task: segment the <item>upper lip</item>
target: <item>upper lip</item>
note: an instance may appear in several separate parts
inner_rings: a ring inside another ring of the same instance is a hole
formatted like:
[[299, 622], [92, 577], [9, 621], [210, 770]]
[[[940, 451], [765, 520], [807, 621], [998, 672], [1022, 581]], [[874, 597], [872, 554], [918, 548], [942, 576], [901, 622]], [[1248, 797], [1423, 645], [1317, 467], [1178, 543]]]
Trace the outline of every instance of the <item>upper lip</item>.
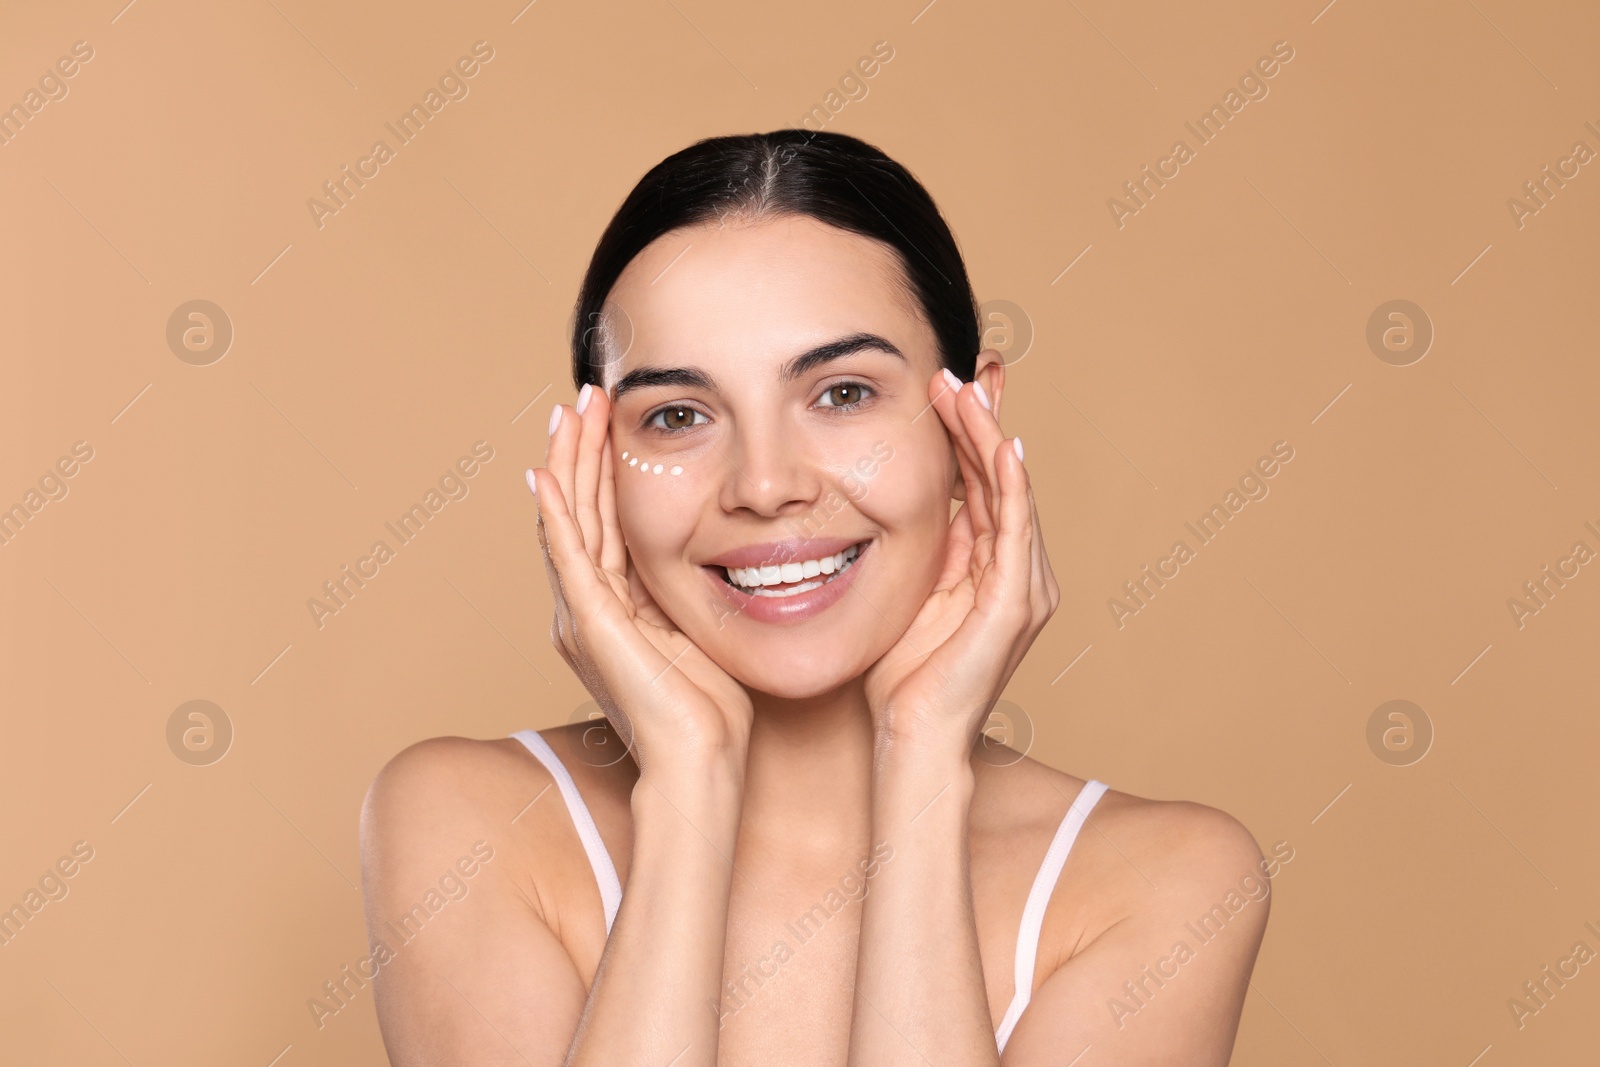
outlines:
[[833, 537], [829, 538], [795, 539], [749, 545], [730, 550], [706, 561], [706, 566], [721, 566], [729, 568], [742, 568], [780, 565], [787, 562], [800, 562], [832, 556], [854, 545], [863, 543], [869, 538], [855, 538]]

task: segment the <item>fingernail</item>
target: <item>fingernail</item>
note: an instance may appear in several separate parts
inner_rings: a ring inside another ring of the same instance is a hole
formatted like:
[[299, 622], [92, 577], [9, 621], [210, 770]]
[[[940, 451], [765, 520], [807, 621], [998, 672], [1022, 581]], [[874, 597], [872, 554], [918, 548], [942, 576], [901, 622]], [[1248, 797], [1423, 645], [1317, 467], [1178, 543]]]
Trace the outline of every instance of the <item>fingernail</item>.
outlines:
[[548, 430], [548, 434], [553, 436], [561, 418], [561, 405], [557, 404], [553, 409], [549, 422]]
[[537, 497], [537, 485], [532, 468], [526, 470], [525, 475], [527, 483], [534, 496]]
[[992, 407], [989, 398], [980, 383], [974, 380], [971, 384], [980, 402], [986, 409], [992, 411]]
[[588, 403], [593, 390], [591, 384], [586, 383], [580, 390], [575, 406], [575, 411], [580, 415], [582, 415]]
[[1013, 442], [1014, 450], [1019, 460], [1020, 461], [1024, 459], [1024, 452], [1020, 437], [1014, 437]]
[[950, 370], [946, 368], [942, 370], [944, 377], [949, 387], [952, 391], [958, 391], [961, 387], [961, 380]]

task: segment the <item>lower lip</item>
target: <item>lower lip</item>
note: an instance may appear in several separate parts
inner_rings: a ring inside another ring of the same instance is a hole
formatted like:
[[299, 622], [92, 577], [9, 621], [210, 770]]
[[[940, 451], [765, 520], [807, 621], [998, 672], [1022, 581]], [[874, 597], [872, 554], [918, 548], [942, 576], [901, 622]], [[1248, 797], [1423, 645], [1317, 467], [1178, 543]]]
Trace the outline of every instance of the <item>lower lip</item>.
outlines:
[[831, 581], [809, 591], [784, 597], [759, 596], [747, 593], [725, 581], [723, 568], [714, 566], [702, 568], [723, 597], [737, 612], [759, 622], [774, 623], [799, 623], [820, 614], [842, 597], [869, 554], [875, 542], [867, 541], [859, 548], [855, 559], [848, 568]]

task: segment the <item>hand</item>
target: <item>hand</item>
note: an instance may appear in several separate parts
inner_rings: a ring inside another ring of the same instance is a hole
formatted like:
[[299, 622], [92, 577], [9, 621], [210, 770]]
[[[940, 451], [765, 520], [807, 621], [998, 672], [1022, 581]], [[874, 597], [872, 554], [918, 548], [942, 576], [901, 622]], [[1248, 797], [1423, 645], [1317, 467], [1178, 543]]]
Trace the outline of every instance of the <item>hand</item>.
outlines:
[[537, 532], [553, 594], [552, 643], [606, 714], [644, 772], [648, 764], [661, 763], [694, 772], [709, 758], [734, 756], [742, 768], [750, 731], [752, 705], [747, 691], [693, 644], [654, 602], [635, 571], [618, 524], [610, 433], [610, 398], [600, 388], [588, 387], [583, 413], [557, 404], [560, 417], [547, 449], [547, 468], [530, 469], [526, 476], [538, 502]]
[[866, 672], [865, 688], [878, 736], [892, 741], [960, 745], [968, 751], [1007, 682], [1059, 603], [1059, 588], [1048, 561], [1030, 483], [1023, 462], [970, 382], [955, 392], [942, 371], [929, 381], [930, 398], [954, 443], [964, 486], [965, 501], [951, 522], [944, 566], [932, 592], [899, 642]]

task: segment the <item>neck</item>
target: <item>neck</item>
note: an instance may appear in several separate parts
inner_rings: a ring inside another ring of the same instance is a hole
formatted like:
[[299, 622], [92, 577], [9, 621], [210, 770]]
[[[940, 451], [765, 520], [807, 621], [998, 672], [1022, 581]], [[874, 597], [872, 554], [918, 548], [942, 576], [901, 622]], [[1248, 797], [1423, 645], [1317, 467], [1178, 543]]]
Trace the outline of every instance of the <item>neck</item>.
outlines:
[[762, 838], [784, 836], [783, 848], [838, 850], [865, 846], [870, 833], [870, 794], [873, 753], [873, 728], [860, 677], [829, 693], [803, 699], [784, 699], [752, 692], [754, 713], [748, 751], [743, 812], [744, 827]]

